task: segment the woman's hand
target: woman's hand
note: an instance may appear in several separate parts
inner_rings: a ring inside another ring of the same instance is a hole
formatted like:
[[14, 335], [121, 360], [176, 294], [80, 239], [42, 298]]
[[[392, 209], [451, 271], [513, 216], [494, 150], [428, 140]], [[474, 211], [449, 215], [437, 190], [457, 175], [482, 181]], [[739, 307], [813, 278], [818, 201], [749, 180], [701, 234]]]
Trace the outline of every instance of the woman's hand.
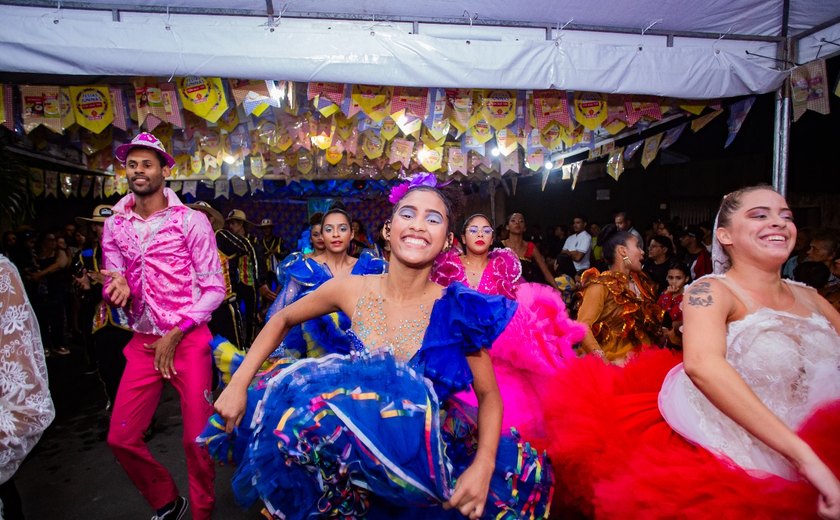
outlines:
[[820, 495], [818, 499], [817, 508], [817, 512], [821, 518], [836, 520], [840, 519], [840, 481], [817, 455], [813, 453], [813, 456], [808, 458], [805, 462], [799, 465], [799, 471], [818, 491]]
[[493, 464], [474, 461], [457, 480], [454, 493], [450, 499], [443, 505], [444, 509], [456, 509], [463, 515], [471, 519], [479, 519], [483, 515], [493, 471]]
[[246, 409], [247, 395], [247, 389], [238, 387], [230, 384], [224, 390], [216, 400], [214, 404], [215, 411], [225, 420], [225, 432], [230, 433], [239, 425], [244, 415]]

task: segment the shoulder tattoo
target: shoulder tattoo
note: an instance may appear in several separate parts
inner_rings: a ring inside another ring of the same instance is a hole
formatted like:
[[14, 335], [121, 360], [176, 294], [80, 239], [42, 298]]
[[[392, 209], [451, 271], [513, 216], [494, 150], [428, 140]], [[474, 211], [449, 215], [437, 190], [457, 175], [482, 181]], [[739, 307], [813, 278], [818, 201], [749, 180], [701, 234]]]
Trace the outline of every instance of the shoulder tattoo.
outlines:
[[697, 307], [706, 307], [711, 306], [714, 302], [711, 292], [711, 284], [705, 280], [691, 285], [688, 291], [688, 304]]

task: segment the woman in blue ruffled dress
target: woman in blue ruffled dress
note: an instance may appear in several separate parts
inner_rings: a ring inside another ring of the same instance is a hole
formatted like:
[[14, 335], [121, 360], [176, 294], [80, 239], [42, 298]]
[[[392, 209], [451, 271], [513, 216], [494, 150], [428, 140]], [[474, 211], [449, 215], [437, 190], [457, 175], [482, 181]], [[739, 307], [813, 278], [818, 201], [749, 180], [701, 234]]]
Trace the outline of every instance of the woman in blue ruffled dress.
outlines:
[[[320, 226], [321, 237], [325, 246], [324, 252], [315, 258], [299, 252], [289, 255], [278, 268], [278, 277], [282, 290], [266, 315], [268, 319], [281, 309], [310, 293], [332, 278], [341, 278], [351, 275], [381, 274], [387, 270], [387, 263], [369, 250], [364, 250], [358, 259], [348, 254], [350, 244], [354, 237], [351, 225], [352, 220], [347, 212], [338, 207], [334, 207], [323, 214]], [[327, 353], [349, 354], [350, 342], [344, 331], [350, 328], [350, 319], [341, 311], [312, 319], [290, 330], [280, 346], [280, 351], [272, 357], [319, 357]]]
[[[510, 320], [518, 304], [501, 296], [483, 295], [457, 283], [445, 289], [428, 278], [434, 259], [451, 239], [452, 212], [449, 200], [436, 188], [433, 178], [425, 177], [395, 189], [391, 199], [396, 205], [388, 232], [392, 253], [388, 274], [377, 276], [353, 276], [326, 281], [319, 289], [277, 312], [267, 324], [215, 405], [224, 431], [233, 433], [253, 404], [248, 402], [248, 387], [261, 364], [293, 326], [327, 313], [341, 311], [352, 317], [353, 353], [297, 361], [273, 375], [253, 415], [252, 432], [234, 478], [234, 492], [244, 505], [260, 498], [273, 518], [345, 517], [384, 518], [541, 518], [547, 515], [554, 482], [548, 462], [513, 432], [501, 436], [502, 404], [487, 349]], [[451, 396], [471, 386], [478, 398], [478, 409], [466, 405]]]

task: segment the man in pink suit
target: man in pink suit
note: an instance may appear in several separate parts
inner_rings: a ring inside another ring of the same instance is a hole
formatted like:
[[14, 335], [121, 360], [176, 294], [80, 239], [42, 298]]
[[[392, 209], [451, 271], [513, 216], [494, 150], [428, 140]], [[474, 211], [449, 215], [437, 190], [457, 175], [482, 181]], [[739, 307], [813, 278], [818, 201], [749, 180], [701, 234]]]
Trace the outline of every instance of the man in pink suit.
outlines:
[[113, 207], [114, 214], [105, 221], [102, 243], [106, 280], [102, 294], [110, 304], [125, 308], [134, 335], [124, 349], [127, 365], [118, 390], [111, 418], [108, 443], [130, 478], [156, 512], [155, 520], [180, 520], [188, 507], [188, 500], [180, 495], [170, 472], [151, 455], [143, 439], [143, 432], [149, 426], [166, 380], [174, 386], [180, 396], [183, 419], [183, 443], [186, 455], [193, 519], [208, 520], [215, 504], [214, 469], [210, 457], [194, 441], [212, 413], [210, 332], [206, 325], [212, 313], [224, 298], [225, 289], [213, 231], [206, 215], [183, 205], [173, 191], [164, 186], [174, 161], [157, 138], [150, 133], [142, 133], [116, 151], [116, 158], [125, 165], [130, 192]]

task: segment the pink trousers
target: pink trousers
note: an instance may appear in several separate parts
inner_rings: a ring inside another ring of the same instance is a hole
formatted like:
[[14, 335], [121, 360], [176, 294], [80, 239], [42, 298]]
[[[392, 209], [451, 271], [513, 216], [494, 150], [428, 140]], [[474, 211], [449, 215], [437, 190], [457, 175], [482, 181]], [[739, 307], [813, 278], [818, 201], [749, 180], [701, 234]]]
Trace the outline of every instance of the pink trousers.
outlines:
[[[153, 457], [143, 439], [144, 432], [150, 424], [161, 397], [164, 379], [154, 367], [154, 351], [143, 347], [157, 340], [157, 336], [136, 333], [124, 349], [127, 364], [120, 383], [110, 422], [108, 442], [118, 461], [152, 508], [157, 509], [176, 499], [179, 493], [170, 472]], [[199, 326], [186, 334], [176, 348], [174, 359], [175, 374], [170, 380], [180, 396], [183, 425], [183, 442], [187, 465], [192, 516], [197, 520], [209, 519], [215, 503], [214, 477], [215, 470], [211, 457], [194, 441], [203, 429], [213, 410], [210, 400], [211, 392], [211, 354], [209, 345], [211, 334], [206, 326]]]

